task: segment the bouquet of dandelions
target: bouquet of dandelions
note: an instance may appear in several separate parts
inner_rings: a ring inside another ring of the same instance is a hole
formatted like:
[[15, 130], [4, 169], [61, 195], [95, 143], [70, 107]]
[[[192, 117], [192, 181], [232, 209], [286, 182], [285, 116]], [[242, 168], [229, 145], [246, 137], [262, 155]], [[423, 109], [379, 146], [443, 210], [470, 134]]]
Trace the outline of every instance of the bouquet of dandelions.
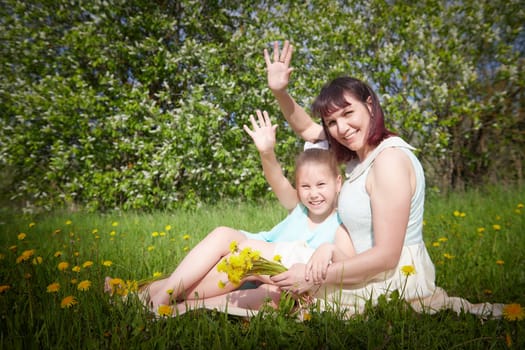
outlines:
[[[236, 241], [232, 241], [230, 245], [230, 250], [231, 254], [227, 257], [221, 260], [217, 266], [217, 271], [226, 273], [228, 278], [228, 282], [219, 281], [219, 287], [224, 288], [227, 282], [238, 286], [244, 278], [251, 276], [267, 275], [272, 276], [289, 270], [281, 263], [281, 257], [277, 255], [271, 261], [261, 256], [260, 252], [249, 247], [240, 250]], [[285, 313], [293, 316], [297, 315], [312, 303], [313, 299], [307, 292], [297, 296], [287, 291], [282, 291], [279, 305], [279, 309]], [[301, 317], [305, 317], [303, 312]]]

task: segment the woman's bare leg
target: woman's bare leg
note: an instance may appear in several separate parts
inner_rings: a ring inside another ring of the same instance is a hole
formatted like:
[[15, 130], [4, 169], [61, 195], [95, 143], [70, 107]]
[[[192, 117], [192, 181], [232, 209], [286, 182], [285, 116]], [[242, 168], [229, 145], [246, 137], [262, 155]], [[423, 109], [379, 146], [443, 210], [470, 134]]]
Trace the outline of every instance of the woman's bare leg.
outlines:
[[[218, 227], [211, 232], [188, 253], [175, 270], [168, 278], [151, 283], [148, 287], [150, 298], [150, 303], [153, 310], [157, 309], [159, 305], [170, 303], [170, 295], [167, 291], [172, 291], [171, 298], [176, 298], [180, 295], [203, 279], [220, 260], [225, 255], [229, 253], [230, 243], [234, 240], [241, 242], [246, 239], [246, 236], [237, 230], [226, 227]], [[217, 286], [218, 280], [215, 283]]]

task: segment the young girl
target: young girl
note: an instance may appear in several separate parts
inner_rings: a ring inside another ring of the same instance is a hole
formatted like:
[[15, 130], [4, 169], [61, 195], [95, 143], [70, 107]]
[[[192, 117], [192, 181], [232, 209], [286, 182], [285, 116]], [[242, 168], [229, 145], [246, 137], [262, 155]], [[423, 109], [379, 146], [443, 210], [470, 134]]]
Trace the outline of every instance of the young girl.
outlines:
[[[336, 160], [327, 150], [317, 149], [309, 149], [299, 155], [296, 162], [296, 190], [284, 175], [274, 153], [276, 125], [272, 125], [266, 112], [257, 111], [258, 122], [250, 115], [253, 130], [244, 125], [245, 131], [251, 136], [260, 154], [265, 177], [281, 203], [290, 213], [285, 219], [270, 231], [257, 234], [252, 234], [226, 227], [220, 227], [214, 230], [192, 249], [168, 278], [152, 282], [147, 288], [149, 295], [148, 305], [154, 312], [161, 305], [170, 303], [170, 298], [189, 300], [212, 297], [232, 291], [237, 287], [230, 283], [224, 288], [219, 288], [218, 282], [225, 279], [225, 275], [217, 271], [216, 266], [219, 261], [230, 253], [230, 243], [236, 240], [240, 249], [247, 247], [260, 251], [262, 256], [270, 260], [277, 254], [281, 256], [283, 265], [289, 267], [296, 263], [308, 263], [308, 273], [312, 276], [324, 273], [331, 261], [341, 260], [352, 255], [353, 246], [348, 234], [341, 224], [336, 212], [336, 205], [338, 193], [341, 187], [341, 176]], [[269, 279], [259, 278], [269, 283]], [[261, 305], [252, 305], [256, 308]]]

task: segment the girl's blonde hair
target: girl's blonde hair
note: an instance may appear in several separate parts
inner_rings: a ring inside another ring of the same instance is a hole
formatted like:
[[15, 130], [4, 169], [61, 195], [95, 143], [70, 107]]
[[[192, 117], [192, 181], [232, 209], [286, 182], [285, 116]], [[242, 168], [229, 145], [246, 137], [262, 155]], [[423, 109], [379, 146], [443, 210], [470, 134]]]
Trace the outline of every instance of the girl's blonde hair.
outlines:
[[297, 175], [299, 169], [304, 165], [313, 163], [318, 164], [322, 164], [327, 166], [335, 177], [339, 176], [340, 174], [339, 164], [338, 163], [335, 154], [329, 150], [316, 148], [312, 148], [303, 151], [296, 157], [295, 166], [295, 174]]

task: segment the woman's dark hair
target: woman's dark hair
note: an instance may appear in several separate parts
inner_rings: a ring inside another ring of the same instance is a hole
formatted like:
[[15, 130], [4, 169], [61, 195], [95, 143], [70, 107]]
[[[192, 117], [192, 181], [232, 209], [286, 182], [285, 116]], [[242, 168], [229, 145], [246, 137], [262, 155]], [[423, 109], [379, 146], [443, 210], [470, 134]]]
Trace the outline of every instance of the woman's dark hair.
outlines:
[[378, 97], [369, 85], [358, 79], [344, 76], [335, 79], [325, 85], [322, 89], [312, 105], [312, 112], [314, 116], [321, 118], [323, 128], [331, 147], [339, 162], [346, 162], [357, 157], [356, 152], [349, 149], [338, 143], [330, 134], [324, 122], [324, 118], [338, 110], [344, 108], [349, 104], [345, 97], [348, 94], [365, 105], [370, 97], [372, 107], [370, 115], [370, 128], [367, 140], [367, 144], [373, 146], [377, 146], [380, 142], [395, 134], [385, 128], [384, 115]]

